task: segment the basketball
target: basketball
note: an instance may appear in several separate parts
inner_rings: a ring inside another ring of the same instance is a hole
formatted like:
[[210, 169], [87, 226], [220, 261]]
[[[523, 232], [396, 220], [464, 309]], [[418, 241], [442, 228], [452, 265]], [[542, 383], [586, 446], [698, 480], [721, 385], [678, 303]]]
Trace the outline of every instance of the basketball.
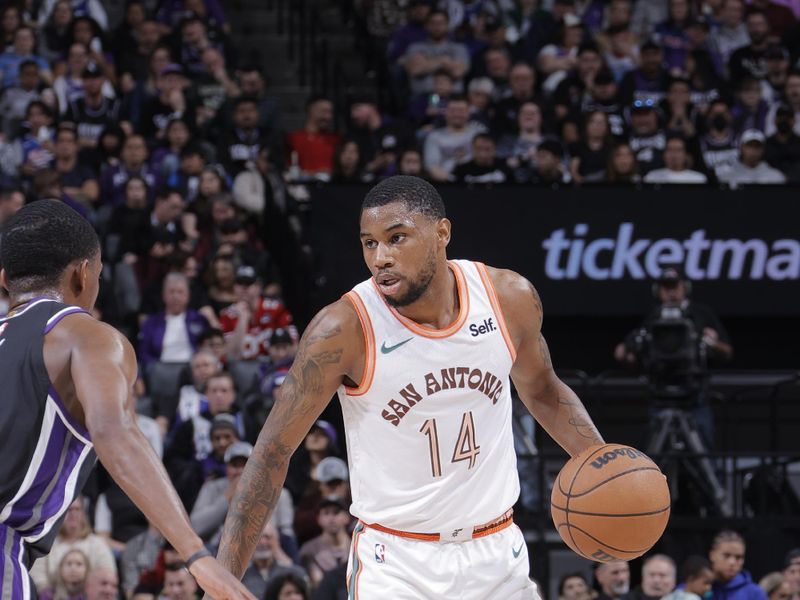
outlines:
[[670, 515], [670, 494], [666, 479], [656, 464], [642, 452], [626, 445], [606, 444], [589, 448], [568, 461], [560, 471], [553, 486], [551, 497], [551, 513], [556, 529], [566, 544], [574, 551], [585, 558], [599, 562], [634, 559], [648, 551], [658, 540], [664, 531]]

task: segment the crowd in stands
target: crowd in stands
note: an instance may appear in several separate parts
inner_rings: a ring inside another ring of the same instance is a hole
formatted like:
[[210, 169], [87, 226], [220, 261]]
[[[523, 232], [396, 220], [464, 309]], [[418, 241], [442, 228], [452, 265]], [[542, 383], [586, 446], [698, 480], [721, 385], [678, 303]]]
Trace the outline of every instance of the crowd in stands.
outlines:
[[[385, 94], [349, 97], [345, 106], [333, 107], [328, 99], [316, 98], [309, 103], [305, 131], [290, 134], [287, 150], [293, 175], [349, 182], [368, 181], [396, 173], [422, 175], [438, 182], [543, 184], [560, 186], [599, 183], [717, 183], [732, 186], [797, 182], [800, 153], [800, 5], [786, 0], [439, 0], [410, 0], [406, 3], [377, 0], [362, 3], [356, 18], [367, 38], [369, 61]], [[334, 110], [347, 113], [339, 131], [333, 129], [330, 116]]]
[[[104, 270], [96, 316], [120, 328], [135, 344], [142, 374], [135, 388], [140, 427], [162, 460], [199, 534], [215, 550], [235, 487], [297, 351], [299, 333], [284, 302], [271, 239], [259, 234], [294, 210], [287, 184], [296, 181], [366, 182], [401, 172], [447, 182], [565, 185], [594, 183], [777, 183], [800, 178], [800, 28], [793, 10], [770, 0], [635, 0], [517, 0], [374, 1], [356, 4], [374, 50], [369, 57], [391, 96], [350, 97], [345, 107], [317, 95], [308, 100], [304, 128], [285, 133], [276, 99], [269, 94], [263, 69], [239, 56], [221, 0], [127, 0], [120, 15], [98, 0], [31, 0], [4, 3], [0, 13], [0, 225], [26, 202], [49, 197], [65, 201], [94, 225], [102, 241]], [[292, 460], [285, 487], [244, 577], [258, 598], [342, 598], [352, 526], [348, 470], [337, 428], [319, 419]], [[71, 505], [50, 555], [36, 562], [31, 576], [41, 596], [49, 600], [112, 598], [197, 598], [198, 588], [177, 554], [100, 467], [83, 496]], [[566, 600], [652, 600], [698, 600], [712, 586], [718, 600], [800, 600], [800, 553], [791, 554], [781, 572], [760, 581], [766, 592], [734, 598], [728, 587], [754, 586], [742, 570], [743, 540], [728, 533], [715, 541], [710, 558], [687, 563], [684, 586], [675, 591], [675, 563], [663, 556], [645, 563], [669, 572], [658, 581], [644, 573], [642, 588], [628, 594], [627, 564], [599, 566], [596, 576], [599, 597], [579, 574], [565, 579], [559, 593]], [[725, 544], [737, 546], [735, 574], [714, 555]], [[337, 128], [337, 110], [346, 112], [346, 122]], [[0, 315], [9, 307], [0, 289]]]

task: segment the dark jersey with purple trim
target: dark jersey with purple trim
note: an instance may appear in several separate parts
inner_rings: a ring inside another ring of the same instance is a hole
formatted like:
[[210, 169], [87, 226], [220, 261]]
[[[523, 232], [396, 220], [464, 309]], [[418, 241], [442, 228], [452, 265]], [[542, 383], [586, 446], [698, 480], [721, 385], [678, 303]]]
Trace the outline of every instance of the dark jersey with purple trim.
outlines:
[[69, 505], [81, 490], [95, 462], [95, 455], [89, 434], [84, 427], [70, 416], [51, 383], [44, 363], [43, 350], [44, 337], [65, 315], [86, 311], [49, 299], [34, 299], [0, 319], [0, 457], [0, 557], [7, 562], [11, 556], [29, 567], [34, 559], [48, 552]]

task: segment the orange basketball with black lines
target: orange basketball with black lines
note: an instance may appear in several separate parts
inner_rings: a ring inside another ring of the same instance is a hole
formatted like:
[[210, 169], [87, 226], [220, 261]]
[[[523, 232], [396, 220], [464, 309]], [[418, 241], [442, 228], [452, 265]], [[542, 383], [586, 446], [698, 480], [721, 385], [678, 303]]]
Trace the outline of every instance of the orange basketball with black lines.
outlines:
[[556, 529], [566, 544], [577, 553], [593, 561], [631, 560], [647, 552], [663, 534], [669, 518], [671, 502], [666, 478], [655, 463], [642, 452], [631, 447], [617, 444], [607, 444], [590, 447], [568, 461], [561, 470], [553, 486], [551, 497], [551, 513]]

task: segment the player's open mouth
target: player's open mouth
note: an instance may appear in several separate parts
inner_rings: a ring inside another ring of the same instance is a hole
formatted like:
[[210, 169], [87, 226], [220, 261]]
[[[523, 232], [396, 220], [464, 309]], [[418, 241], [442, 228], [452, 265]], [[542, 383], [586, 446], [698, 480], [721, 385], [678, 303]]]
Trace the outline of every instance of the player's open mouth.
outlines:
[[376, 277], [376, 281], [381, 292], [385, 294], [391, 294], [395, 292], [398, 288], [400, 283], [400, 279], [394, 276], [390, 275], [380, 275]]

